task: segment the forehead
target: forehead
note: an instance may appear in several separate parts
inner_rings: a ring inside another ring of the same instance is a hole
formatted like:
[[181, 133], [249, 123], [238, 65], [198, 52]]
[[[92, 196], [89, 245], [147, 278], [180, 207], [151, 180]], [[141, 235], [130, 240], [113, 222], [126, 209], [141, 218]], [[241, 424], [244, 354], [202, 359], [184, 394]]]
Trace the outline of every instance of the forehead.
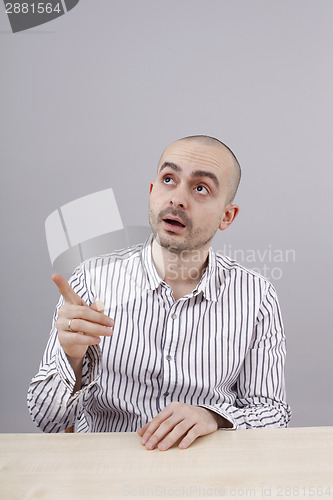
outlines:
[[229, 180], [233, 169], [233, 162], [228, 151], [216, 146], [210, 145], [205, 145], [192, 141], [177, 141], [169, 146], [164, 152], [158, 166], [159, 171], [164, 162], [172, 162], [179, 166], [184, 173], [189, 173], [193, 170], [204, 170], [213, 172], [221, 181]]

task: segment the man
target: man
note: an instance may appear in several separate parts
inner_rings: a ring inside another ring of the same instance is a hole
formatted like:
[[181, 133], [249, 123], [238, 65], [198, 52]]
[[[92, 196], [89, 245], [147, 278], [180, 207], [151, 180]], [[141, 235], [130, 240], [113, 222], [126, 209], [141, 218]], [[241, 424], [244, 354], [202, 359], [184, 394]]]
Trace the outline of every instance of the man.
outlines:
[[46, 432], [57, 432], [76, 423], [78, 431], [137, 431], [146, 449], [166, 450], [176, 443], [186, 449], [196, 438], [223, 428], [285, 427], [290, 419], [290, 410], [285, 401], [284, 376], [285, 340], [276, 293], [271, 284], [261, 276], [245, 269], [229, 258], [216, 255], [210, 246], [215, 231], [228, 229], [240, 210], [233, 202], [240, 177], [240, 169], [237, 159], [225, 145], [216, 139], [204, 136], [193, 136], [177, 141], [164, 150], [159, 163], [156, 180], [150, 184], [149, 219], [153, 234], [145, 244], [86, 261], [73, 274], [69, 283], [59, 275], [52, 275], [62, 296], [55, 312], [51, 334], [40, 368], [29, 389], [28, 406], [33, 419]]

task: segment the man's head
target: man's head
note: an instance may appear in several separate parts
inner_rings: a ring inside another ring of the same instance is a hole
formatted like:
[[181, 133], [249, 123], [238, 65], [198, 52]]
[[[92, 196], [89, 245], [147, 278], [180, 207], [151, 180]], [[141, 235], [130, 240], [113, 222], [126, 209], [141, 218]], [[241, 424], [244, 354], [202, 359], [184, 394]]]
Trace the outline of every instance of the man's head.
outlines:
[[236, 158], [230, 149], [221, 142], [211, 137], [203, 136], [191, 136], [179, 140], [173, 143], [164, 150], [158, 165], [157, 177], [150, 187], [149, 220], [154, 234], [160, 244], [166, 248], [170, 248], [175, 252], [198, 249], [208, 247], [217, 229], [224, 230], [231, 224], [238, 212], [238, 206], [233, 204], [233, 200], [236, 193], [240, 178], [240, 167]]

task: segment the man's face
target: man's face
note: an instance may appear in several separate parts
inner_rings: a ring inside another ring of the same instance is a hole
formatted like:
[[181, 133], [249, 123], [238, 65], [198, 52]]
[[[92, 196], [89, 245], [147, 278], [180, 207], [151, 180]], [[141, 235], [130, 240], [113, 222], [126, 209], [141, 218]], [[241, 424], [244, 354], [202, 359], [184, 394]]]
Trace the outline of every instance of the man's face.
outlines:
[[192, 141], [183, 140], [174, 143], [166, 149], [160, 161], [156, 179], [150, 186], [149, 213], [149, 221], [155, 237], [160, 245], [175, 252], [198, 250], [209, 246], [212, 239], [218, 228], [222, 230], [228, 227], [237, 214], [238, 207], [229, 203], [230, 188], [233, 171], [233, 163], [228, 153], [219, 147], [205, 145]]

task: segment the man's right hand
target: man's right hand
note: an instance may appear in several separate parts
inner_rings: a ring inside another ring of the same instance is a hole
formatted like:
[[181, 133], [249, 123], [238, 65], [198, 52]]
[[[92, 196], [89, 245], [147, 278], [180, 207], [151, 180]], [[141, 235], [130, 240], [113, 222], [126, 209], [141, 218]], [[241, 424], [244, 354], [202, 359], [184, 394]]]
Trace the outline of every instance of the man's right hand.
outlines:
[[100, 336], [112, 336], [114, 321], [99, 310], [98, 304], [94, 303], [89, 307], [73, 290], [65, 278], [58, 274], [53, 274], [52, 279], [57, 286], [59, 291], [64, 299], [64, 306], [59, 309], [56, 325], [58, 332], [59, 341], [63, 348], [69, 359], [75, 363], [83, 359], [89, 346], [96, 345], [101, 341]]

